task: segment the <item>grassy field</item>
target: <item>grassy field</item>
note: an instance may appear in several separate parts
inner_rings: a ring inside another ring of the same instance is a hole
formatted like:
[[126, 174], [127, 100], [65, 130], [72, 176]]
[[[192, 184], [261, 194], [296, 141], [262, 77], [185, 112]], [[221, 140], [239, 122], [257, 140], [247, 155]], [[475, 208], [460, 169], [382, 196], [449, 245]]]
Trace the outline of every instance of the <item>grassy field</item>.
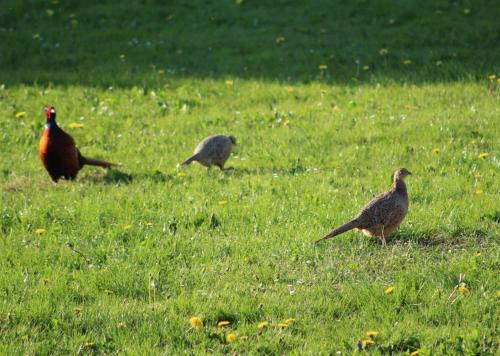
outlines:
[[[0, 12], [0, 354], [192, 354], [215, 353], [260, 354], [352, 354], [359, 349], [376, 354], [495, 354], [499, 353], [500, 239], [500, 30], [497, 1], [273, 1], [195, 1], [191, 2], [131, 1], [125, 5], [117, 1], [5, 1]], [[411, 209], [398, 231], [388, 239], [387, 248], [355, 231], [321, 244], [312, 242], [353, 216], [374, 195], [390, 187], [393, 170], [404, 166], [414, 173], [407, 180]], [[120, 170], [82, 169], [76, 181], [53, 184], [38, 159], [38, 144], [44, 125], [43, 107], [51, 103], [57, 108], [59, 125], [74, 137], [83, 155], [124, 163]], [[225, 173], [196, 166], [178, 167], [202, 138], [214, 133], [234, 134], [239, 142], [227, 165], [235, 168]]]

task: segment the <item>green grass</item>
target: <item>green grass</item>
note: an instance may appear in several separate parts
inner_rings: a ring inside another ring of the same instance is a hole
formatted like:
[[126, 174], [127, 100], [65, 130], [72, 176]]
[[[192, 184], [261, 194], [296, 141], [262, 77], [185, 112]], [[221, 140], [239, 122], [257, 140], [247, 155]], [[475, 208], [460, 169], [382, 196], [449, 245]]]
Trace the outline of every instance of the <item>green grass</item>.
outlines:
[[[0, 354], [124, 353], [129, 354], [227, 353], [268, 354], [352, 354], [370, 330], [379, 332], [367, 352], [405, 354], [420, 349], [422, 354], [496, 354], [499, 349], [499, 320], [500, 155], [499, 84], [488, 75], [499, 75], [499, 30], [494, 1], [457, 2], [319, 1], [280, 1], [270, 5], [251, 1], [197, 2], [187, 5], [147, 1], [118, 6], [115, 2], [6, 2], [0, 11], [0, 263]], [[389, 187], [392, 171], [404, 166], [414, 173], [407, 179], [411, 208], [399, 230], [389, 238], [387, 248], [355, 231], [316, 246], [312, 242], [354, 215], [373, 196]], [[37, 156], [38, 143], [44, 124], [43, 105], [55, 104], [60, 125], [74, 137], [83, 154], [125, 164], [118, 172], [85, 167], [74, 182], [51, 183]], [[228, 163], [234, 171], [207, 170], [199, 166], [177, 167], [203, 137], [217, 132], [236, 135], [238, 144]], [[203, 320], [204, 328], [190, 330], [189, 319], [195, 315]], [[452, 294], [461, 274], [468, 292]], [[221, 319], [232, 322], [227, 329], [215, 326]], [[288, 328], [280, 329], [277, 324], [294, 317]], [[270, 323], [263, 331], [256, 327], [262, 320]], [[86, 259], [66, 247], [69, 241]], [[236, 334], [235, 342], [225, 342], [229, 333]], [[69, 128], [72, 122], [85, 124], [83, 128]], [[386, 57], [379, 54], [380, 48], [388, 48]], [[383, 291], [393, 285], [392, 295]]]

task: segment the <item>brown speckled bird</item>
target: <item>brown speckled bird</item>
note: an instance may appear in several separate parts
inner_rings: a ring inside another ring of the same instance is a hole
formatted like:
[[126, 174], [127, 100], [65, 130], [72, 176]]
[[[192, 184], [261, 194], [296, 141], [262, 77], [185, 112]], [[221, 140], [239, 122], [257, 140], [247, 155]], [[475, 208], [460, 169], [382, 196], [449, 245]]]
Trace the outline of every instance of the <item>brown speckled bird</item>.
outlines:
[[394, 173], [393, 180], [393, 185], [389, 191], [382, 193], [371, 200], [361, 211], [356, 218], [337, 228], [316, 242], [327, 240], [352, 229], [358, 229], [367, 235], [380, 237], [383, 246], [386, 245], [385, 237], [391, 234], [400, 224], [404, 218], [408, 210], [409, 205], [407, 189], [404, 181], [405, 177], [411, 174], [407, 169], [401, 168]]
[[61, 177], [72, 180], [75, 179], [80, 169], [85, 165], [89, 165], [100, 166], [106, 168], [118, 165], [109, 162], [87, 158], [82, 155], [76, 146], [73, 138], [59, 127], [56, 122], [56, 112], [54, 107], [49, 106], [45, 109], [46, 121], [46, 125], [40, 141], [39, 152], [40, 159], [53, 181], [57, 182]]
[[202, 165], [210, 168], [212, 165], [216, 165], [222, 170], [224, 169], [224, 165], [231, 153], [233, 145], [236, 145], [236, 139], [234, 136], [214, 135], [209, 137], [208, 137], [198, 144], [192, 156], [182, 163], [183, 165], [187, 165], [194, 161], [198, 162]]

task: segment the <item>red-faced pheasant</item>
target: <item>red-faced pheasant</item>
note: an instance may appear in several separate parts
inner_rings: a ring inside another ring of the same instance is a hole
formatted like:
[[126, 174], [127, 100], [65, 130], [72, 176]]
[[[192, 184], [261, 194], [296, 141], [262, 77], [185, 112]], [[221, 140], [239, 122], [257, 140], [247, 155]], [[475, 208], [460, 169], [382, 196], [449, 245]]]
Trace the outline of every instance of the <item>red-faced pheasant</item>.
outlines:
[[233, 145], [236, 145], [236, 139], [234, 136], [214, 135], [204, 139], [203, 141], [198, 144], [192, 156], [182, 163], [184, 165], [190, 164], [191, 162], [195, 161], [206, 167], [211, 167], [212, 165], [216, 165], [222, 170], [224, 169], [224, 165], [231, 153]]
[[405, 177], [411, 174], [407, 169], [403, 168], [395, 172], [393, 178], [393, 185], [389, 191], [382, 193], [371, 200], [361, 211], [356, 218], [337, 228], [316, 242], [332, 238], [338, 235], [353, 229], [358, 229], [367, 235], [380, 237], [382, 245], [386, 245], [385, 237], [391, 234], [400, 224], [404, 218], [408, 210], [409, 205], [407, 189], [404, 181]]
[[84, 157], [80, 152], [76, 146], [73, 138], [59, 127], [56, 122], [56, 112], [54, 107], [49, 106], [45, 109], [46, 123], [44, 131], [40, 141], [39, 152], [40, 159], [53, 181], [56, 182], [61, 178], [73, 180], [75, 179], [80, 169], [85, 165], [92, 165], [107, 168], [118, 165], [108, 162]]

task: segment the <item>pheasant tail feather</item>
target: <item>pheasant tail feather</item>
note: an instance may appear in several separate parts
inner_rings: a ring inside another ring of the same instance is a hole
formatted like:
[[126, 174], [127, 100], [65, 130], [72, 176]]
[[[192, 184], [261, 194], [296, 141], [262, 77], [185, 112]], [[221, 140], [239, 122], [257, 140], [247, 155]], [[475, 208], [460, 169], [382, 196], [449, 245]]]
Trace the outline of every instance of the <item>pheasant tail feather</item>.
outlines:
[[321, 241], [329, 239], [348, 231], [358, 227], [359, 225], [358, 220], [354, 219], [339, 227], [335, 229], [328, 234], [322, 238], [316, 241], [316, 243], [320, 242]]

